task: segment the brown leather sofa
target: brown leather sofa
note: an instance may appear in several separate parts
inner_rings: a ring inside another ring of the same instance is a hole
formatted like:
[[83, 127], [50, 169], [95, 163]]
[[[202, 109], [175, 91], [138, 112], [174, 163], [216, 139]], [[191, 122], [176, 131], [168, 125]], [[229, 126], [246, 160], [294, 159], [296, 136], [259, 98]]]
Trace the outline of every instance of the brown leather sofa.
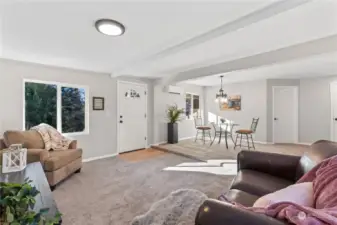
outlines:
[[[6, 148], [12, 144], [22, 144], [27, 150], [27, 163], [36, 162], [40, 161], [44, 169], [47, 179], [52, 190], [54, 189], [57, 184], [74, 173], [80, 172], [82, 165], [82, 149], [77, 148], [77, 144], [76, 140], [72, 141], [68, 150], [53, 150], [49, 151], [44, 148], [44, 143], [40, 135], [37, 131], [33, 130], [29, 130], [27, 131], [6, 131], [3, 136], [3, 139], [0, 139], [0, 154], [1, 152], [1, 150]], [[0, 164], [2, 161], [2, 153], [0, 155]]]
[[[231, 201], [237, 202], [245, 206], [252, 206], [259, 197], [286, 187], [294, 183], [304, 174], [310, 170], [321, 161], [332, 156], [337, 155], [337, 142], [321, 140], [312, 144], [310, 150], [301, 157], [297, 156], [275, 154], [255, 151], [243, 151], [238, 154], [238, 174], [234, 179], [229, 190], [224, 196]], [[276, 225], [283, 225], [288, 223], [270, 217], [234, 207], [232, 205], [213, 199], [205, 201], [199, 209], [195, 223], [197, 225], [263, 225], [267, 224]]]

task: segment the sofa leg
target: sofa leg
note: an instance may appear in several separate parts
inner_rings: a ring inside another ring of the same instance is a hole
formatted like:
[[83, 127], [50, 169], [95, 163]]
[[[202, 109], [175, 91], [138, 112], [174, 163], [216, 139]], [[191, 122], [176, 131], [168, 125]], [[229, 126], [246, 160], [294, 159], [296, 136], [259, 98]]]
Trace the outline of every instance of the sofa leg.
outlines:
[[81, 168], [79, 168], [79, 169], [74, 172], [76, 173], [80, 173], [81, 172]]
[[56, 187], [56, 185], [51, 185], [50, 187], [51, 191], [54, 191]]

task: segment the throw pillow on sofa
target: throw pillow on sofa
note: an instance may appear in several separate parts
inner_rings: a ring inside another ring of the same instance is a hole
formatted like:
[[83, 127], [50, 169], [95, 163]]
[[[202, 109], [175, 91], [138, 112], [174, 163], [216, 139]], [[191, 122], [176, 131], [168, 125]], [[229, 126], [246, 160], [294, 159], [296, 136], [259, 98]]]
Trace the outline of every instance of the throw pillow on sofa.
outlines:
[[302, 206], [313, 207], [314, 203], [314, 199], [313, 184], [312, 182], [306, 182], [302, 183], [298, 183], [293, 185], [291, 185], [285, 188], [261, 197], [254, 203], [253, 207], [256, 207], [265, 208], [270, 205], [275, 203], [284, 202], [291, 202]]

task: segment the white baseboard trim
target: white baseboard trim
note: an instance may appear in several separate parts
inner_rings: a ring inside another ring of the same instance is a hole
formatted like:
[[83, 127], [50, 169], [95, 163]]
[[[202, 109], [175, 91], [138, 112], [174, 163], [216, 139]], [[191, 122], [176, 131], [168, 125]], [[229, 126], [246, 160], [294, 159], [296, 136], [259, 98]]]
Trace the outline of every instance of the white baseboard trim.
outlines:
[[189, 137], [179, 138], [179, 141], [184, 140], [195, 138], [195, 136], [193, 136]]
[[274, 144], [270, 142], [260, 141], [255, 141], [254, 139], [254, 143], [261, 144]]
[[313, 143], [307, 143], [299, 142], [295, 144], [303, 145], [308, 145], [309, 146]]
[[152, 146], [156, 146], [168, 143], [165, 141], [166, 142], [162, 142], [151, 144], [147, 147], [150, 148]]
[[106, 155], [101, 156], [93, 157], [81, 160], [83, 161], [81, 162], [89, 162], [91, 161], [103, 159], [113, 157], [119, 155], [116, 153], [112, 154]]

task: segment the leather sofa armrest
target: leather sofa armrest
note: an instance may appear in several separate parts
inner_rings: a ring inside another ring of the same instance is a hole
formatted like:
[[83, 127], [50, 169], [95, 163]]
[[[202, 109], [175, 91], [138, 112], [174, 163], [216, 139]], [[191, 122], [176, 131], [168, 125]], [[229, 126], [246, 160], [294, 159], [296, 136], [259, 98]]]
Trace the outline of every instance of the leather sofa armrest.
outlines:
[[262, 152], [254, 151], [241, 151], [238, 155], [237, 159], [238, 161], [238, 171], [244, 169], [248, 169], [257, 171], [265, 173], [292, 181], [296, 181], [296, 173], [300, 159], [302, 157], [298, 156], [286, 155], [271, 153]]
[[281, 221], [268, 216], [256, 213], [243, 209], [234, 206], [227, 203], [212, 199], [209, 199], [204, 202], [199, 209], [196, 218], [195, 225], [241, 225], [245, 224], [254, 225], [285, 225], [288, 224]]
[[69, 149], [77, 149], [77, 140], [73, 140], [69, 145]]
[[50, 157], [49, 152], [48, 150], [44, 149], [27, 149], [27, 163], [38, 162], [39, 162], [43, 163], [46, 159]]

